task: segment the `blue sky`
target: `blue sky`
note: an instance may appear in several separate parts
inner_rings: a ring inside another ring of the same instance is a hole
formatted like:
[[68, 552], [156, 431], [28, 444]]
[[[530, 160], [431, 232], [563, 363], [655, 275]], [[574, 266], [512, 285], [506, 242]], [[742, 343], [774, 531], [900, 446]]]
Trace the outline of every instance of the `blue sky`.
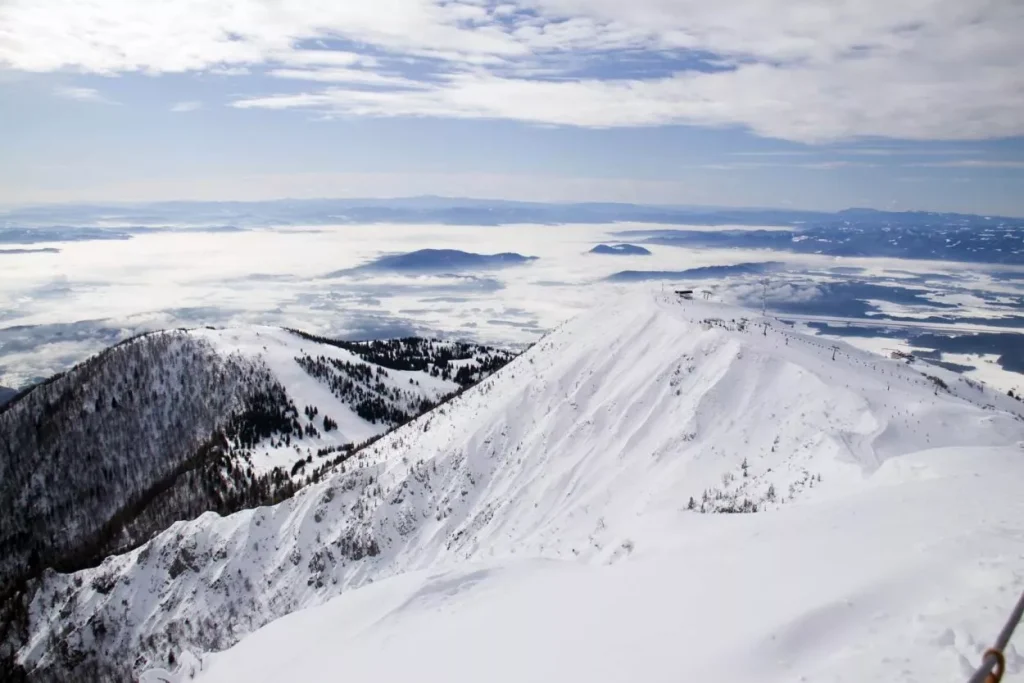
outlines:
[[959, 0], [836, 0], [827, 5], [809, 0], [523, 0], [518, 2], [411, 0], [352, 2], [233, 0], [213, 4], [202, 0], [8, 0], [0, 5], [0, 204], [124, 201], [434, 194], [558, 201], [592, 200], [838, 209], [849, 206], [1024, 214], [1024, 5], [1010, 0], [971, 7]]

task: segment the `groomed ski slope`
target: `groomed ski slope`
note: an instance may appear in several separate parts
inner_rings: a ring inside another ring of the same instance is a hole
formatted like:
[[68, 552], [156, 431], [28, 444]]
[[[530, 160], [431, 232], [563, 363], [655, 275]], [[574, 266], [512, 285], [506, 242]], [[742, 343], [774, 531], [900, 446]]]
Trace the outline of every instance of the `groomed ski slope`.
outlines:
[[[498, 373], [448, 404], [385, 437], [344, 464], [344, 470], [278, 506], [176, 525], [144, 547], [76, 576], [49, 575], [33, 601], [32, 639], [20, 658], [30, 666], [47, 658], [48, 615], [62, 608], [72, 624], [104, 621], [104, 642], [90, 643], [84, 627], [76, 637], [148, 670], [143, 680], [258, 681], [677, 681], [719, 679], [765, 681], [957, 680], [981, 652], [1024, 583], [1024, 426], [1020, 403], [926, 365], [922, 371], [839, 344], [839, 350], [771, 321], [766, 331], [749, 311], [646, 294], [626, 296], [564, 325]], [[747, 502], [761, 510], [753, 514], [704, 514], [688, 508], [690, 498], [710, 511]], [[89, 587], [101, 575], [110, 587], [103, 595]], [[1011, 650], [1007, 668], [1017, 671], [1024, 662]], [[181, 666], [165, 671], [168, 648]], [[240, 640], [238, 645], [220, 654], [201, 654]]]

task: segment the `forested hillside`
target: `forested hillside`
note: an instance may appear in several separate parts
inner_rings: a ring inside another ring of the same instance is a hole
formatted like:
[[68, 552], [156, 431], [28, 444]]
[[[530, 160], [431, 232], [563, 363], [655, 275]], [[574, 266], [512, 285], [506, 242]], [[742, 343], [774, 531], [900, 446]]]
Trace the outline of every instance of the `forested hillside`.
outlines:
[[[424, 412], [509, 360], [511, 353], [472, 345], [410, 339], [387, 343], [349, 344], [274, 329], [231, 331], [205, 330], [157, 332], [130, 339], [35, 387], [0, 408], [0, 600], [0, 636], [9, 637], [25, 626], [25, 588], [47, 568], [70, 572], [97, 564], [105, 557], [135, 547], [178, 520], [192, 519], [209, 510], [222, 514], [279, 502], [349, 456], [357, 447]], [[416, 367], [410, 372], [388, 369], [397, 366]], [[388, 368], [363, 358], [387, 360]]]
[[[126, 547], [139, 539], [125, 524], [133, 519], [144, 541], [146, 511], [157, 497], [168, 498], [177, 478], [215, 462], [229, 432], [236, 434], [249, 428], [264, 432], [292, 428], [291, 412], [283, 391], [265, 367], [239, 357], [222, 357], [206, 342], [183, 332], [165, 332], [141, 337], [119, 345], [42, 384], [17, 401], [7, 404], [0, 416], [0, 514], [6, 522], [0, 535], [0, 575], [5, 583], [48, 566], [64, 569], [80, 568], [98, 556]], [[242, 480], [222, 484], [223, 493], [242, 486]], [[160, 516], [176, 516], [164, 499]]]

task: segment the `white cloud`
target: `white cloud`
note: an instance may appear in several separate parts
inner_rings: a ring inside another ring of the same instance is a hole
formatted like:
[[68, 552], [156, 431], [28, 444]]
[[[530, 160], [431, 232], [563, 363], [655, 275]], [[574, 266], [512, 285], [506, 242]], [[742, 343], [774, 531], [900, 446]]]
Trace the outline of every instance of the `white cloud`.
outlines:
[[352, 64], [351, 57], [331, 57], [295, 47], [303, 41], [343, 38], [393, 51], [448, 50], [455, 54], [526, 54], [526, 48], [498, 27], [490, 25], [469, 26], [465, 23], [468, 3], [441, 3], [430, 0], [383, 0], [379, 2], [327, 2], [320, 0], [270, 3], [259, 0], [229, 0], [213, 3], [203, 0], [166, 0], [162, 2], [138, 2], [134, 0], [10, 0], [0, 5], [0, 63], [19, 70], [44, 72], [68, 67], [98, 73], [133, 71], [160, 73], [263, 64], [279, 60], [293, 64]]
[[808, 156], [817, 154], [817, 151], [807, 150], [778, 150], [776, 151], [738, 151], [729, 153], [733, 156], [762, 157], [779, 157], [802, 156]]
[[177, 113], [183, 113], [192, 112], [202, 108], [202, 103], [198, 101], [181, 101], [183, 102], [178, 102], [172, 105], [171, 111]]
[[914, 147], [890, 147], [874, 148], [869, 147], [865, 148], [853, 148], [834, 150], [842, 154], [862, 156], [955, 156], [973, 154], [977, 152], [971, 149], [946, 147], [940, 148], [921, 149]]
[[421, 83], [407, 78], [392, 76], [372, 71], [347, 68], [322, 68], [320, 69], [275, 69], [268, 71], [269, 75], [278, 78], [324, 82], [372, 85], [399, 88], [417, 88], [424, 87]]
[[296, 49], [279, 56], [277, 61], [290, 66], [306, 67], [313, 66], [333, 66], [338, 67], [361, 66], [375, 66], [379, 64], [379, 60], [371, 56], [345, 51], [324, 49], [312, 50]]
[[914, 163], [908, 165], [919, 167], [954, 168], [981, 168], [1004, 169], [1024, 169], [1024, 160], [969, 159], [947, 161]]
[[872, 168], [877, 167], [877, 164], [871, 163], [844, 161], [846, 160], [829, 160], [825, 161], [799, 164], [800, 167], [815, 170], [833, 170], [843, 168]]
[[[593, 127], [687, 125], [745, 127], [762, 136], [814, 143], [869, 137], [913, 139], [981, 139], [1024, 135], [1024, 3], [1006, 0], [977, 3], [960, 0], [730, 0], [525, 0], [494, 5], [473, 0], [389, 0], [341, 3], [311, 0], [276, 3], [253, 0], [137, 2], [133, 0], [8, 0], [0, 5], [0, 65], [27, 72], [72, 69], [94, 73], [212, 71], [267, 67], [278, 77], [358, 85], [398, 77], [379, 68], [391, 58], [430, 58], [438, 71], [417, 90], [392, 81], [400, 93], [330, 86], [313, 92], [243, 99], [238, 107], [311, 108], [323, 113], [356, 116], [433, 116], [514, 119], [533, 123]], [[656, 60], [661, 77], [644, 79], [577, 78], [572, 69], [611, 49]], [[725, 70], [709, 73], [684, 69], [685, 57], [699, 55]]]
[[208, 73], [221, 76], [241, 76], [248, 75], [252, 72], [246, 67], [215, 67], [207, 70]]
[[54, 88], [53, 94], [58, 97], [77, 101], [109, 104], [114, 102], [106, 98], [97, 90], [92, 88], [82, 87], [63, 86]]
[[484, 72], [459, 74], [447, 81], [416, 92], [359, 92], [330, 88], [315, 93], [240, 100], [235, 106], [273, 108], [306, 107], [364, 116], [433, 116], [513, 119], [537, 123], [599, 128], [680, 124], [703, 126], [743, 126], [762, 136], [814, 143], [866, 136], [875, 136], [922, 140], [954, 138], [975, 139], [1024, 135], [1024, 88], [1015, 86], [1020, 69], [1007, 66], [996, 79], [967, 82], [925, 82], [905, 73], [898, 79], [883, 62], [862, 61], [837, 64], [830, 68], [800, 66], [786, 69], [764, 64], [743, 65], [733, 71], [716, 73], [686, 72], [655, 80], [598, 80], [546, 81], [505, 78]]
[[878, 164], [843, 160], [824, 160], [811, 162], [756, 161], [748, 161], [704, 164], [692, 167], [713, 170], [732, 171], [741, 170], [755, 170], [767, 168], [777, 168], [819, 170], [835, 170], [845, 168], [875, 168]]

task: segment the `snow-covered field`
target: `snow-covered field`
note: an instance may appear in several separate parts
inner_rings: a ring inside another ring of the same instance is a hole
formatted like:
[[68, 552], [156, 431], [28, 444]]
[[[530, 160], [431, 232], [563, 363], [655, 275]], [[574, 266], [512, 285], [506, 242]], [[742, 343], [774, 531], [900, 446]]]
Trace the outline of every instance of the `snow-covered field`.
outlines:
[[[54, 635], [65, 653], [92, 653], [146, 674], [145, 680], [256, 681], [298, 680], [549, 681], [701, 680], [711, 678], [757, 681], [957, 680], [975, 662], [1024, 584], [1024, 499], [1017, 494], [1024, 477], [1024, 404], [938, 368], [904, 364], [793, 331], [744, 310], [643, 292], [615, 299], [560, 327], [479, 386], [366, 448], [333, 475], [277, 506], [177, 524], [141, 548], [76, 575], [47, 574], [31, 605], [30, 640], [18, 658], [30, 668], [55, 665]], [[1012, 650], [1007, 667], [1019, 672], [1024, 661]], [[754, 514], [700, 513], [755, 507]]]

